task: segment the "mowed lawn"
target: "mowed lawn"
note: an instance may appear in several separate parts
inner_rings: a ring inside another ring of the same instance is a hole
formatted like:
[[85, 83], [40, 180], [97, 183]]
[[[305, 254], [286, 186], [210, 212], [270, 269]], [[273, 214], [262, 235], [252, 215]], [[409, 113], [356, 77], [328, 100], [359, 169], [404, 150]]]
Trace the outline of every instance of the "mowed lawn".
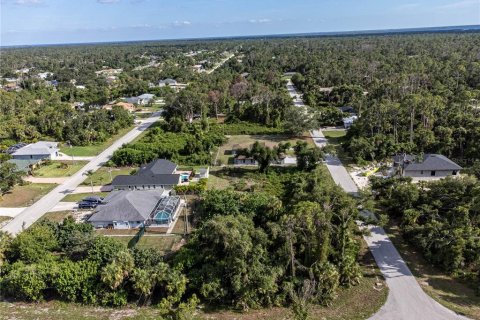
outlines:
[[57, 186], [57, 184], [39, 184], [31, 183], [23, 186], [19, 185], [15, 186], [10, 192], [4, 195], [0, 199], [0, 207], [26, 207], [31, 205], [34, 203]]
[[134, 126], [121, 129], [117, 134], [111, 137], [104, 142], [87, 146], [76, 146], [70, 147], [66, 145], [62, 146], [60, 149], [61, 152], [70, 156], [95, 156], [99, 154], [114, 143], [114, 142], [134, 128]]
[[53, 178], [56, 177], [68, 177], [74, 174], [78, 171], [89, 162], [85, 161], [53, 161], [47, 165], [43, 165], [39, 168], [34, 171], [34, 176], [37, 177]]
[[[231, 153], [232, 148], [236, 145], [240, 148], [250, 148], [251, 145], [257, 141], [264, 144], [269, 147], [273, 147], [278, 145], [280, 143], [284, 143], [289, 142], [293, 147], [297, 141], [301, 140], [305, 141], [312, 146], [315, 146], [310, 136], [306, 132], [303, 137], [294, 137], [286, 135], [235, 135], [229, 136], [228, 141], [223, 145], [219, 147], [217, 161], [220, 160], [222, 164], [233, 164], [233, 157]], [[290, 150], [288, 153], [293, 156], [293, 151]]]
[[71, 210], [66, 210], [68, 211], [60, 211], [52, 212], [48, 212], [43, 215], [39, 221], [42, 219], [46, 219], [46, 220], [59, 223], [62, 222], [67, 217], [71, 215]]
[[[82, 185], [90, 186], [90, 178], [94, 186], [98, 186], [110, 184], [113, 178], [119, 175], [128, 175], [137, 168], [131, 167], [124, 167], [114, 168], [106, 167], [102, 167], [95, 171], [91, 177], [87, 177], [82, 183]], [[111, 170], [111, 176], [109, 175]]]
[[81, 193], [69, 194], [64, 197], [61, 201], [64, 202], [78, 202], [84, 198], [90, 196], [96, 196], [105, 197], [110, 193], [108, 192], [97, 192], [95, 193]]

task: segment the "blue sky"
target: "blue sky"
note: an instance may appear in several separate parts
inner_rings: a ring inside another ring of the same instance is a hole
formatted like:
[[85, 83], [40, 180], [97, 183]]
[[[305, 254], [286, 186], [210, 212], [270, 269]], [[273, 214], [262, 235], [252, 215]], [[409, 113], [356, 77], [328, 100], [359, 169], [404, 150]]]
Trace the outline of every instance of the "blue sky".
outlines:
[[340, 31], [459, 25], [480, 24], [480, 0], [411, 0], [403, 1], [381, 0], [204, 0], [1, 0], [1, 15], [0, 46], [11, 45], [141, 40], [202, 37]]

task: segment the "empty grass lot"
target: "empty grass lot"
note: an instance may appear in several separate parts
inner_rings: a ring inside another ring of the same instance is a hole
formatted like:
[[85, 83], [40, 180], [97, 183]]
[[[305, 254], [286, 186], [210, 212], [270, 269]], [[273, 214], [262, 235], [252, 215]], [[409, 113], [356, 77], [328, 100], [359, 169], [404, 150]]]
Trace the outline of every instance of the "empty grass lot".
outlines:
[[[304, 137], [299, 137], [299, 138], [286, 135], [277, 134], [279, 135], [233, 135], [229, 137], [227, 143], [219, 147], [218, 152], [218, 156], [217, 160], [220, 160], [222, 164], [233, 164], [233, 155], [230, 153], [234, 145], [238, 145], [240, 149], [241, 148], [248, 148], [256, 141], [264, 144], [269, 147], [274, 147], [280, 143], [284, 143], [289, 142], [293, 147], [297, 141], [302, 140], [307, 142], [312, 146], [314, 146], [313, 142], [309, 135], [305, 134]], [[290, 154], [293, 155], [293, 151], [289, 151]]]
[[34, 171], [34, 176], [37, 177], [53, 178], [56, 177], [68, 177], [74, 174], [78, 171], [89, 162], [85, 161], [53, 161], [47, 165], [43, 165], [39, 168]]
[[344, 151], [341, 145], [341, 144], [344, 140], [346, 135], [346, 130], [322, 130], [322, 131], [324, 135], [327, 139], [329, 144], [333, 145], [335, 148], [338, 157], [345, 166], [349, 165], [354, 164], [354, 160]]
[[15, 186], [11, 191], [4, 195], [0, 199], [0, 207], [26, 207], [31, 205], [53, 189], [58, 185], [56, 184], [40, 184], [30, 183], [32, 184], [20, 185]]
[[96, 196], [105, 197], [110, 193], [106, 192], [98, 192], [94, 193], [85, 193], [69, 194], [64, 197], [61, 201], [64, 202], [76, 202], [80, 201], [84, 198], [90, 196]]
[[92, 179], [93, 185], [97, 186], [106, 185], [111, 183], [110, 172], [111, 169], [111, 175], [112, 179], [119, 175], [128, 175], [136, 168], [130, 167], [108, 168], [110, 167], [102, 167], [95, 171], [91, 177], [87, 177], [81, 184], [82, 185], [90, 186], [90, 179]]
[[111, 137], [104, 142], [87, 146], [76, 146], [70, 147], [65, 145], [60, 148], [61, 152], [70, 156], [95, 156], [99, 154], [111, 145], [122, 136], [124, 135], [134, 128], [134, 126], [121, 129], [117, 134]]
[[480, 296], [476, 295], [473, 288], [474, 284], [464, 282], [439, 270], [426, 261], [418, 250], [404, 240], [396, 223], [391, 221], [385, 229], [395, 246], [401, 254], [424, 291], [434, 299], [446, 307], [460, 314], [465, 315], [472, 319], [480, 320]]

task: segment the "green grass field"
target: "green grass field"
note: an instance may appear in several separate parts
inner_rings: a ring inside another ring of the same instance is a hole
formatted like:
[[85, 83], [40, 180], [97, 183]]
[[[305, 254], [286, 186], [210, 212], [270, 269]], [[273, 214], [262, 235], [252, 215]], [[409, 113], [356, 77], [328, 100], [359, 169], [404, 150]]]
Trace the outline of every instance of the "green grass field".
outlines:
[[10, 192], [4, 195], [0, 199], [0, 207], [26, 207], [31, 205], [53, 189], [58, 185], [56, 184], [38, 184], [32, 183], [21, 186], [21, 185], [15, 186]]
[[72, 175], [82, 168], [85, 164], [89, 163], [86, 161], [53, 161], [47, 165], [43, 165], [39, 168], [34, 171], [34, 176], [37, 177], [53, 178], [54, 177], [67, 177]]
[[108, 168], [110, 167], [102, 167], [95, 172], [91, 177], [87, 177], [82, 183], [81, 185], [85, 185], [90, 186], [90, 178], [92, 179], [93, 185], [97, 186], [110, 184], [111, 182], [110, 174], [109, 170], [111, 170], [112, 179], [118, 175], [128, 175], [136, 168], [130, 167]]
[[96, 196], [105, 197], [110, 193], [106, 192], [98, 192], [94, 193], [85, 193], [69, 194], [64, 197], [61, 201], [64, 202], [77, 202], [88, 196]]
[[117, 139], [124, 135], [134, 128], [133, 126], [121, 129], [117, 134], [111, 137], [102, 143], [86, 146], [75, 146], [71, 147], [67, 146], [62, 146], [60, 149], [61, 152], [70, 156], [95, 156], [99, 154], [104, 150], [114, 143]]

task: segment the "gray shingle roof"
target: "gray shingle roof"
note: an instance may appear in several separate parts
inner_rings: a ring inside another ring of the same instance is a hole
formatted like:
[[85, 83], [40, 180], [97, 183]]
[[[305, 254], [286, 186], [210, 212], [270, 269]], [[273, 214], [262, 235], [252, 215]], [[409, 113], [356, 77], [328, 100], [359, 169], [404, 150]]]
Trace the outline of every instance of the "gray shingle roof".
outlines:
[[457, 164], [446, 157], [442, 155], [438, 154], [426, 154], [424, 157], [423, 162], [417, 163], [411, 163], [407, 165], [404, 170], [407, 171], [416, 171], [427, 170], [431, 171], [454, 170], [461, 170], [462, 168]]
[[146, 185], [144, 186], [151, 185], [176, 185], [179, 183], [180, 175], [178, 174], [162, 174], [154, 175], [140, 174], [135, 175], [122, 175], [116, 176], [113, 180], [111, 184], [113, 186], [133, 186]]
[[99, 205], [93, 215], [87, 220], [90, 222], [115, 221], [143, 221], [148, 219], [162, 197], [163, 190], [155, 190], [153, 191], [113, 191], [105, 200], [106, 204]]
[[178, 166], [176, 164], [168, 160], [162, 159], [158, 159], [151, 162], [145, 166], [141, 167], [137, 175], [152, 175], [169, 174], [173, 174]]
[[57, 142], [41, 141], [35, 143], [27, 145], [17, 150], [12, 154], [13, 156], [24, 155], [49, 155], [53, 153], [58, 150], [57, 148], [58, 144]]

